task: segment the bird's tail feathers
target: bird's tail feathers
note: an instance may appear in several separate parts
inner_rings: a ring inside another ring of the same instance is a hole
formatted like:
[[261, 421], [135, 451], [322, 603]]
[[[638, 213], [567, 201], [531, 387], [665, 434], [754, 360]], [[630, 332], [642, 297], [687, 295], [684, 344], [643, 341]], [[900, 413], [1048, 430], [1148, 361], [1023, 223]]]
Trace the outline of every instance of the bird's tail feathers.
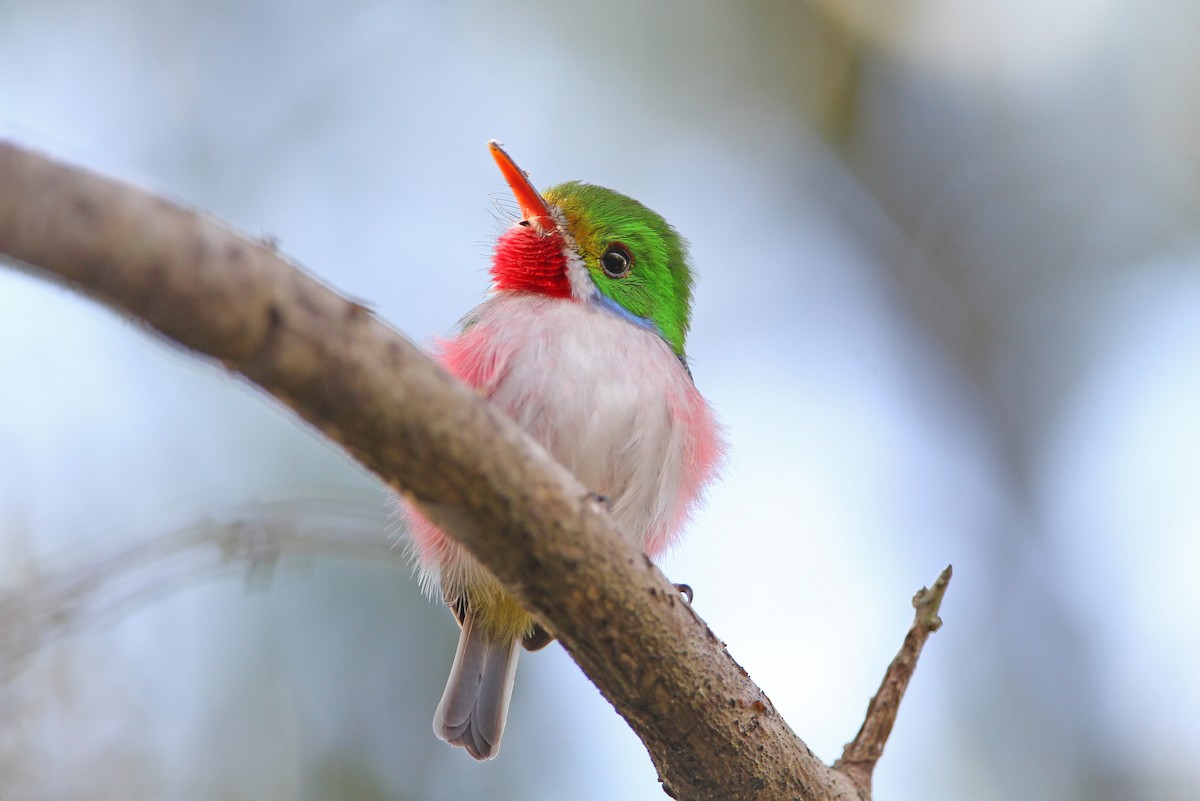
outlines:
[[463, 616], [459, 641], [445, 690], [434, 716], [433, 727], [438, 737], [453, 745], [465, 748], [476, 760], [487, 760], [496, 756], [504, 729], [518, 661], [520, 638], [508, 632], [494, 632], [479, 624], [475, 611], [468, 607]]

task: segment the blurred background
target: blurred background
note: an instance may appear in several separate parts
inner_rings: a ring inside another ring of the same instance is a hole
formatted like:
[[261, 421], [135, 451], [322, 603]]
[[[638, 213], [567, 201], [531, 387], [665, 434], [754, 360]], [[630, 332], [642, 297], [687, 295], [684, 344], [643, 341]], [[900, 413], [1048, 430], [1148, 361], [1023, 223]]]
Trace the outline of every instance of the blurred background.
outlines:
[[[840, 756], [911, 619], [910, 595], [952, 562], [956, 575], [875, 779], [878, 799], [1195, 799], [1200, 793], [1200, 235], [1200, 5], [1162, 0], [969, 0], [597, 3], [378, 2], [0, 0], [0, 136], [172, 196], [263, 238], [418, 341], [446, 332], [483, 296], [505, 186], [484, 145], [498, 137], [540, 186], [576, 178], [617, 188], [661, 212], [689, 238], [700, 278], [689, 350], [697, 382], [727, 424], [734, 458], [664, 571], [696, 587], [696, 607], [820, 758]], [[523, 659], [502, 756], [482, 766], [434, 739], [429, 726], [458, 634], [449, 614], [420, 596], [376, 481], [253, 387], [146, 334], [141, 327], [32, 275], [0, 269], [0, 799], [662, 799], [643, 747], [558, 646]]]

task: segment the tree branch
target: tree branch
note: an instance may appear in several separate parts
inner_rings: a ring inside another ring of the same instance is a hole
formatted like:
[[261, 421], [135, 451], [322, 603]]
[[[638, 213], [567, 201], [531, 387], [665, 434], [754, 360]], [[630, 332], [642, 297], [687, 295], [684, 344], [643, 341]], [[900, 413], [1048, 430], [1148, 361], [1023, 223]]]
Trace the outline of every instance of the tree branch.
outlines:
[[917, 661], [926, 641], [931, 633], [937, 631], [942, 625], [938, 612], [952, 573], [952, 566], [946, 566], [931, 588], [923, 588], [914, 595], [912, 602], [915, 612], [915, 618], [898, 654], [889, 665], [877, 694], [870, 701], [864, 722], [852, 742], [845, 746], [842, 757], [835, 762], [834, 767], [850, 776], [860, 788], [866, 797], [870, 797], [872, 775], [894, 724], [900, 703], [916, 667]]
[[859, 785], [817, 760], [666, 578], [616, 530], [611, 519], [576, 480], [527, 435], [360, 305], [339, 296], [278, 256], [271, 248], [242, 238], [210, 219], [139, 190], [0, 142], [0, 252], [51, 273], [190, 349], [211, 356], [264, 388], [394, 488], [420, 504], [430, 518], [468, 548], [546, 625], [645, 743], [668, 794], [682, 799], [866, 799]]
[[365, 501], [347, 502], [308, 499], [297, 502], [262, 503], [227, 509], [179, 530], [121, 547], [98, 549], [85, 554], [74, 553], [48, 569], [41, 565], [21, 582], [0, 592], [0, 684], [13, 678], [25, 668], [29, 658], [48, 643], [105, 620], [113, 619], [144, 603], [195, 585], [198, 579], [242, 568], [251, 587], [268, 579], [280, 561], [303, 562], [315, 559], [349, 558], [374, 561], [391, 558], [404, 565], [409, 562], [402, 549], [389, 549], [379, 534], [387, 522], [380, 506], [373, 510]]

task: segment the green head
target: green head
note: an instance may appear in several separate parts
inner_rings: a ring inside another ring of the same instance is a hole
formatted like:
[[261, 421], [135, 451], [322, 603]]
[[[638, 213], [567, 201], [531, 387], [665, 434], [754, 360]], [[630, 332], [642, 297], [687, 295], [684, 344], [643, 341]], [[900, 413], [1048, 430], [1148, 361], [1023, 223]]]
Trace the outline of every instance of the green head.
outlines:
[[599, 292], [635, 317], [651, 321], [678, 355], [682, 356], [689, 326], [692, 278], [685, 241], [661, 216], [629, 197], [605, 188], [573, 181], [550, 188], [544, 192], [545, 199], [561, 211], [580, 256]]
[[656, 329], [681, 359], [685, 356], [685, 339], [689, 328], [692, 278], [685, 240], [659, 215], [633, 199], [609, 189], [573, 181], [555, 186], [538, 194], [526, 176], [494, 141], [490, 148], [520, 206], [524, 219], [499, 240], [492, 270], [494, 285], [499, 289], [510, 289], [585, 300], [592, 287], [580, 288], [581, 278], [570, 273], [579, 269], [568, 254], [576, 253], [598, 295], [592, 298]]

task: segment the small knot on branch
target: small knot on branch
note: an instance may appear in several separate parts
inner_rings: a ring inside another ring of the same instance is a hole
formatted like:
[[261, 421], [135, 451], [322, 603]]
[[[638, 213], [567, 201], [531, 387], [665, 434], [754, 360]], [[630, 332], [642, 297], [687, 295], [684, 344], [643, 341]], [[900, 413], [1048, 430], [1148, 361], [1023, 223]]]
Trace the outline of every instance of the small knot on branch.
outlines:
[[942, 622], [938, 614], [942, 600], [952, 575], [952, 565], [947, 565], [930, 588], [922, 588], [913, 596], [912, 605], [916, 611], [914, 626], [926, 629], [930, 632], [935, 632], [941, 628]]
[[858, 788], [861, 801], [870, 801], [873, 770], [882, 753], [895, 722], [900, 703], [914, 672], [918, 658], [930, 633], [938, 630], [942, 624], [939, 614], [940, 606], [952, 574], [952, 566], [947, 566], [929, 588], [922, 587], [914, 596], [912, 602], [916, 613], [913, 624], [906, 636], [899, 652], [888, 667], [877, 694], [870, 701], [865, 719], [853, 741], [846, 745], [842, 757], [834, 763], [833, 767], [848, 776]]

